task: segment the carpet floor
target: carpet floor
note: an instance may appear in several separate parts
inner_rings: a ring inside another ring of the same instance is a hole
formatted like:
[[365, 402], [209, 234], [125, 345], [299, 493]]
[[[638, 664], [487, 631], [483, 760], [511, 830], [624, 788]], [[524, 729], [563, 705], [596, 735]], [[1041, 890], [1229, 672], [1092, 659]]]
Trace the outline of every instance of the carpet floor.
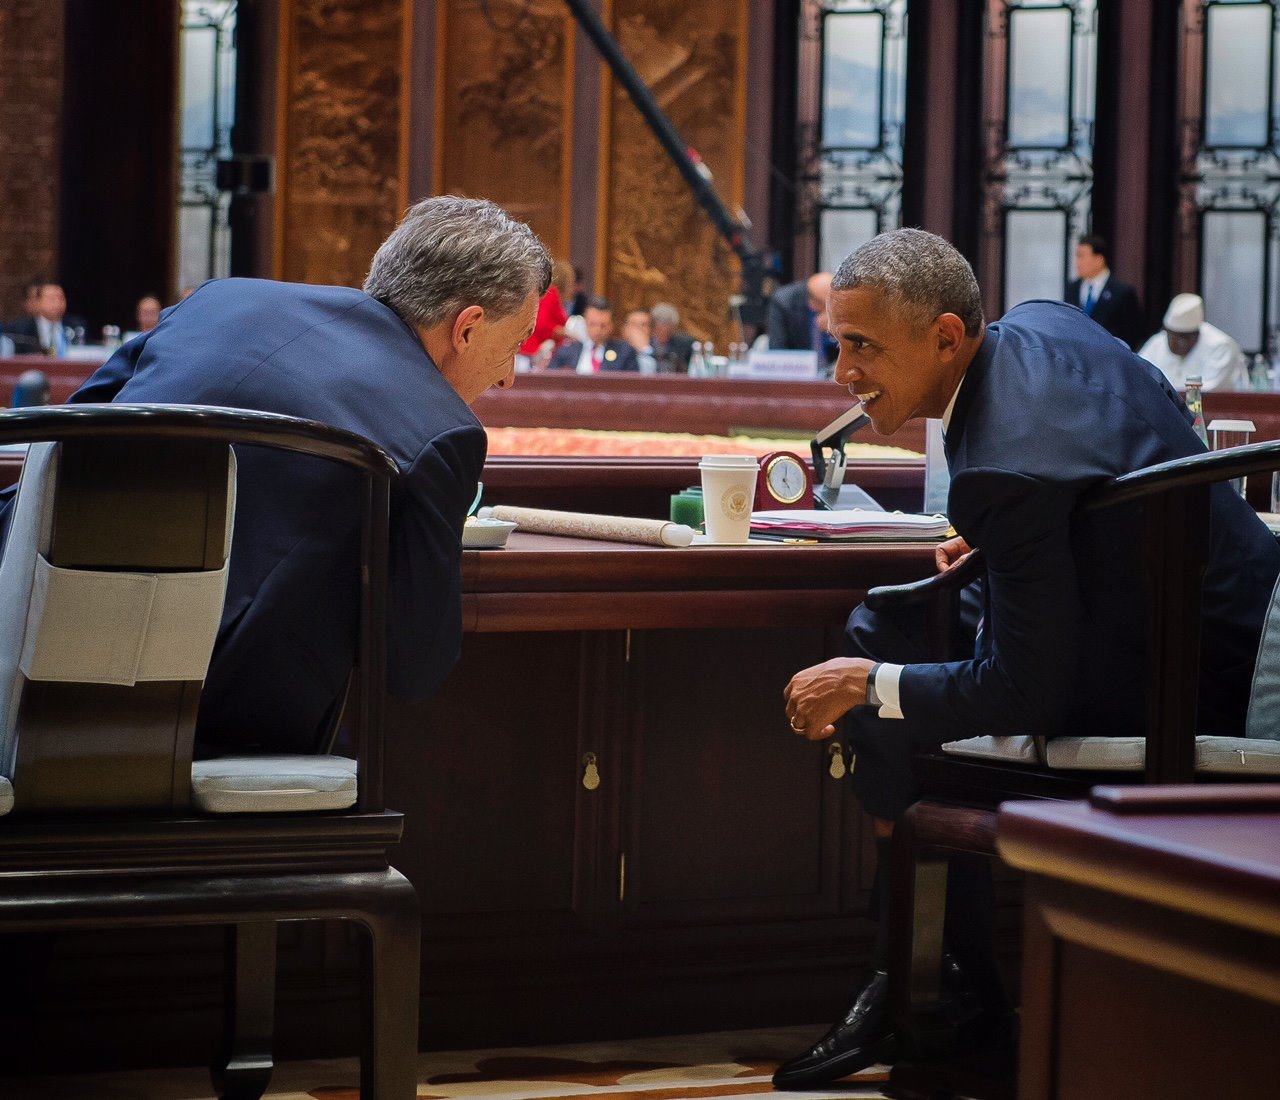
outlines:
[[[487, 1100], [554, 1100], [598, 1097], [602, 1100], [724, 1100], [771, 1094], [770, 1075], [779, 1062], [809, 1045], [825, 1028], [814, 1026], [651, 1038], [615, 1042], [420, 1054], [417, 1100], [480, 1098]], [[183, 1069], [0, 1080], [0, 1095], [10, 1100], [213, 1100], [206, 1070]], [[270, 1100], [359, 1100], [358, 1065], [355, 1059], [285, 1063], [277, 1066], [267, 1095]], [[874, 1067], [827, 1090], [805, 1092], [809, 1100], [828, 1098], [879, 1097], [888, 1072]]]

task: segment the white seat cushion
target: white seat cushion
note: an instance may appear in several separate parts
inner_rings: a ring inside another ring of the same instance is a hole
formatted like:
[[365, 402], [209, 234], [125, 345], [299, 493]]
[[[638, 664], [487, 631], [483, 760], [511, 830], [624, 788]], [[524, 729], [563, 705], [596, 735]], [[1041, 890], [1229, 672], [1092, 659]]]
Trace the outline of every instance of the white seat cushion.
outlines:
[[347, 809], [354, 805], [357, 795], [356, 761], [344, 757], [297, 755], [258, 756], [230, 756], [194, 762], [192, 766], [193, 799], [197, 808], [207, 813], [281, 813]]
[[1196, 754], [1196, 772], [1236, 774], [1280, 775], [1280, 740], [1262, 737], [1206, 737], [1197, 737]]
[[0, 815], [6, 815], [12, 810], [14, 803], [14, 793], [10, 780], [4, 777], [0, 777]]
[[1026, 735], [1003, 735], [999, 736], [979, 736], [942, 744], [943, 751], [949, 754], [977, 759], [1033, 765], [1039, 763], [1033, 738]]
[[[1060, 770], [1141, 771], [1145, 764], [1145, 740], [1137, 737], [1060, 737], [1047, 741], [1047, 767]], [[1197, 736], [1196, 741], [1196, 771], [1204, 773], [1274, 775], [1280, 774], [1280, 739]], [[1037, 764], [1033, 740], [1030, 736], [984, 736], [947, 743], [942, 746], [944, 752], [953, 755], [1018, 764]]]

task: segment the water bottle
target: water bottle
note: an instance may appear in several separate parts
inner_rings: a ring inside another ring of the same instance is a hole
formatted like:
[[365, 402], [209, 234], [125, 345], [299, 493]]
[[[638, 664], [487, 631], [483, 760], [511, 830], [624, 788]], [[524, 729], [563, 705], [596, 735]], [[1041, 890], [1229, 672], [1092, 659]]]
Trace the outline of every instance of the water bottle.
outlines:
[[1202, 399], [1202, 378], [1198, 375], [1187, 375], [1184, 385], [1185, 393], [1185, 404], [1193, 419], [1193, 428], [1207, 448], [1208, 444], [1208, 438], [1203, 418]]
[[714, 345], [712, 341], [704, 341], [702, 349], [702, 354], [704, 369], [704, 375], [707, 377], [713, 377], [717, 376], [717, 366], [714, 359]]
[[706, 362], [704, 357], [703, 346], [701, 342], [695, 340], [692, 345], [692, 349], [687, 373], [691, 377], [706, 377]]
[[102, 331], [102, 344], [104, 348], [113, 349], [121, 345], [121, 334], [118, 326], [108, 324], [103, 326]]
[[1266, 358], [1262, 353], [1254, 354], [1249, 371], [1249, 384], [1251, 389], [1255, 391], [1266, 391], [1270, 389], [1269, 365]]

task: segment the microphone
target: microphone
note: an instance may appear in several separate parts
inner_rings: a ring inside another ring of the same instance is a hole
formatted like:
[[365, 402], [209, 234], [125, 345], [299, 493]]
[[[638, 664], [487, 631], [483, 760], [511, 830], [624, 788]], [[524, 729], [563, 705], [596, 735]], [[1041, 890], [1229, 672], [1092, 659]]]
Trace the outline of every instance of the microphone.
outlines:
[[[817, 431], [810, 445], [816, 479], [820, 486], [815, 498], [816, 504], [834, 510], [841, 489], [847, 464], [844, 448], [849, 438], [857, 431], [871, 422], [859, 402]], [[824, 448], [832, 448], [829, 459], [824, 453]]]

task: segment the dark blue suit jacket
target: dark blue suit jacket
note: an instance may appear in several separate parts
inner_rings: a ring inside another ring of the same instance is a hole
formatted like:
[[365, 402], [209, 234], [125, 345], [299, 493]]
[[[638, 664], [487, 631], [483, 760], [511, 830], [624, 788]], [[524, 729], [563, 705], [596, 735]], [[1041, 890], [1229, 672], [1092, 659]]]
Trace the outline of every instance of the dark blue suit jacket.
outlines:
[[[1136, 735], [1143, 731], [1143, 630], [1138, 515], [1134, 507], [1077, 515], [1073, 509], [1084, 493], [1120, 473], [1204, 451], [1180, 398], [1157, 371], [1096, 326], [1081, 323], [1079, 310], [1059, 302], [1029, 302], [1016, 307], [989, 328], [960, 388], [945, 441], [952, 478], [949, 506], [952, 523], [971, 546], [982, 547], [988, 563], [983, 655], [977, 660], [905, 666], [899, 683], [902, 708], [914, 739], [932, 742], [981, 733]], [[1200, 732], [1242, 736], [1252, 673], [1264, 612], [1280, 566], [1280, 547], [1251, 509], [1228, 484], [1213, 488], [1210, 561], [1204, 587]]]
[[[601, 363], [601, 372], [639, 372], [639, 363], [635, 350], [627, 341], [609, 340], [604, 343], [605, 350]], [[582, 342], [569, 340], [558, 347], [547, 365], [547, 369], [564, 370], [575, 370], [582, 351]], [[613, 357], [608, 356], [612, 351]]]
[[[1146, 329], [1144, 314], [1134, 287], [1117, 279], [1112, 275], [1107, 279], [1090, 315], [1092, 319], [1113, 335], [1125, 342], [1133, 350], [1138, 350], [1150, 334]], [[1068, 284], [1065, 299], [1071, 305], [1081, 305], [1080, 296], [1081, 280], [1077, 279]]]
[[[456, 661], [460, 643], [460, 543], [462, 526], [486, 455], [486, 435], [468, 408], [440, 374], [411, 329], [389, 308], [358, 290], [239, 279], [211, 281], [164, 314], [157, 327], [127, 343], [72, 397], [72, 402], [161, 402], [218, 405], [288, 414], [320, 421], [370, 437], [390, 453], [403, 473], [392, 507], [388, 612], [390, 687], [398, 695], [420, 699], [434, 690]], [[229, 584], [221, 627], [202, 698], [197, 735], [201, 746], [308, 751], [344, 686], [354, 659], [358, 600], [359, 477], [322, 460], [252, 447], [237, 447], [239, 475]]]

